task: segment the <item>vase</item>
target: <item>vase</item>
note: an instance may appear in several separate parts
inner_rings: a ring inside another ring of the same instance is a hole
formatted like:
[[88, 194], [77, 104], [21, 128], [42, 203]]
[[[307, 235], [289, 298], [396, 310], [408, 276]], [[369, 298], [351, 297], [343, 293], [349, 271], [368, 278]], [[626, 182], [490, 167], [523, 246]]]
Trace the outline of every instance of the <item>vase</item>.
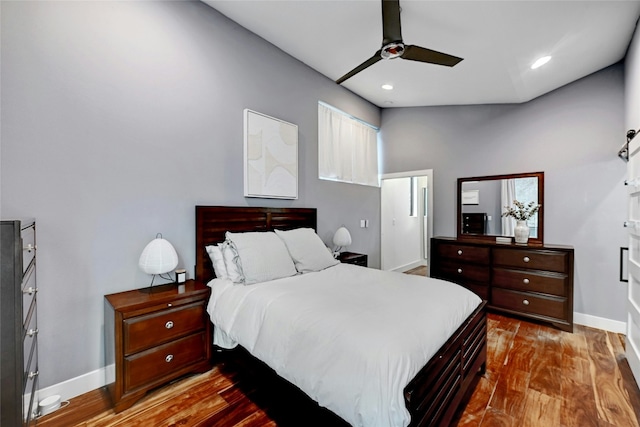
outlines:
[[525, 220], [517, 220], [516, 225], [514, 230], [515, 242], [523, 244], [522, 243], [526, 244], [528, 242], [529, 234], [530, 230]]

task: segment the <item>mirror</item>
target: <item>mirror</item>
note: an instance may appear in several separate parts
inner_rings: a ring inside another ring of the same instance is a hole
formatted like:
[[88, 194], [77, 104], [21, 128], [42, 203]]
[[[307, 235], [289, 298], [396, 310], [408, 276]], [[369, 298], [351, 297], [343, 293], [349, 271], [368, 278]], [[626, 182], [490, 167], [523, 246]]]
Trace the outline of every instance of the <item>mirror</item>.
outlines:
[[514, 237], [513, 229], [516, 221], [509, 217], [502, 217], [505, 207], [513, 205], [513, 199], [528, 204], [530, 201], [542, 205], [540, 209], [527, 223], [530, 228], [529, 244], [543, 244], [544, 172], [527, 173], [463, 178], [459, 178], [457, 188], [457, 234], [458, 238], [469, 238], [495, 241], [496, 236]]

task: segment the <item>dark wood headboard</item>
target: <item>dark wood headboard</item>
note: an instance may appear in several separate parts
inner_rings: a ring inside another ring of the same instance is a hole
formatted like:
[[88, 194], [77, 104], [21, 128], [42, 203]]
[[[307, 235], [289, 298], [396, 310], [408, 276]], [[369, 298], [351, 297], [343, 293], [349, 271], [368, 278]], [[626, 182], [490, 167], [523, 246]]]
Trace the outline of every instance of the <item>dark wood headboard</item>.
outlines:
[[196, 206], [196, 263], [195, 270], [196, 280], [206, 283], [215, 277], [212, 264], [205, 248], [208, 245], [215, 244], [225, 241], [225, 232], [270, 231], [277, 229], [285, 230], [303, 227], [317, 229], [317, 210], [313, 208], [284, 208], [250, 207], [206, 206]]

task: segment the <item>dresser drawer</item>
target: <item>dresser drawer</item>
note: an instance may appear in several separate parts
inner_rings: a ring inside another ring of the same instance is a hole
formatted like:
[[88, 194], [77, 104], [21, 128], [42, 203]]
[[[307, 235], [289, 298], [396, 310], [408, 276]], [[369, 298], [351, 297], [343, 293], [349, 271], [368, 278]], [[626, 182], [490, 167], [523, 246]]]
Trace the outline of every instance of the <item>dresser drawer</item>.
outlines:
[[22, 321], [25, 329], [31, 318], [35, 316], [36, 304], [36, 285], [35, 264], [27, 273], [25, 280], [22, 284], [22, 301], [23, 307], [22, 314], [23, 316]]
[[22, 249], [22, 255], [23, 259], [22, 270], [24, 274], [27, 269], [35, 256], [35, 223], [25, 228], [21, 229]]
[[558, 272], [566, 272], [568, 256], [567, 252], [539, 250], [520, 250], [505, 248], [496, 248], [493, 252], [493, 264], [501, 266], [525, 268], [551, 271]]
[[155, 380], [160, 380], [167, 375], [187, 367], [192, 364], [205, 359], [206, 355], [206, 344], [205, 331], [177, 340], [125, 358], [124, 363], [125, 378], [124, 385], [126, 392], [147, 384]]
[[438, 244], [436, 250], [439, 255], [444, 258], [456, 259], [461, 261], [480, 264], [489, 264], [490, 256], [490, 249], [487, 247], [480, 247], [467, 245], [453, 244]]
[[492, 288], [491, 295], [492, 297], [491, 302], [493, 306], [521, 313], [525, 313], [563, 320], [567, 318], [566, 305], [566, 298], [546, 297], [524, 292], [514, 291], [497, 288]]
[[191, 304], [142, 316], [131, 318], [124, 321], [124, 351], [125, 355], [131, 354], [197, 331], [203, 328], [204, 322], [203, 322], [205, 310], [202, 302]]
[[465, 264], [461, 262], [449, 261], [443, 261], [440, 266], [439, 270], [440, 270], [444, 278], [459, 283], [464, 283], [468, 281], [472, 281], [486, 283], [488, 284], [490, 277], [490, 267], [482, 265]]
[[516, 290], [527, 291], [549, 294], [565, 297], [567, 296], [568, 280], [566, 275], [555, 273], [548, 273], [537, 271], [533, 271], [513, 270], [501, 268], [494, 268], [492, 278], [492, 286]]

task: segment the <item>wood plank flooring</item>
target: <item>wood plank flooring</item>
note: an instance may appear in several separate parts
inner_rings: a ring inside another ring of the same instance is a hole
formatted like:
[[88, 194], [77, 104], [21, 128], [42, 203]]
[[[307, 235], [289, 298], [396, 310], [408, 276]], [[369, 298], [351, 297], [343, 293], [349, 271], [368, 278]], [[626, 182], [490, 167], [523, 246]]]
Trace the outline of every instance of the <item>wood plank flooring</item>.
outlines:
[[[488, 364], [486, 373], [458, 417], [457, 427], [640, 427], [640, 393], [624, 356], [624, 336], [577, 325], [573, 334], [518, 319], [491, 313], [488, 318]], [[219, 426], [223, 427], [294, 426], [343, 427], [347, 424], [295, 391], [292, 386], [275, 378], [268, 370], [241, 359], [237, 360], [223, 360], [209, 372], [185, 378], [151, 392], [133, 407], [118, 414], [111, 411], [105, 392], [100, 389], [72, 399], [69, 405], [39, 420], [39, 427], [90, 426], [95, 427], [152, 426]], [[411, 273], [424, 274], [422, 269]]]

